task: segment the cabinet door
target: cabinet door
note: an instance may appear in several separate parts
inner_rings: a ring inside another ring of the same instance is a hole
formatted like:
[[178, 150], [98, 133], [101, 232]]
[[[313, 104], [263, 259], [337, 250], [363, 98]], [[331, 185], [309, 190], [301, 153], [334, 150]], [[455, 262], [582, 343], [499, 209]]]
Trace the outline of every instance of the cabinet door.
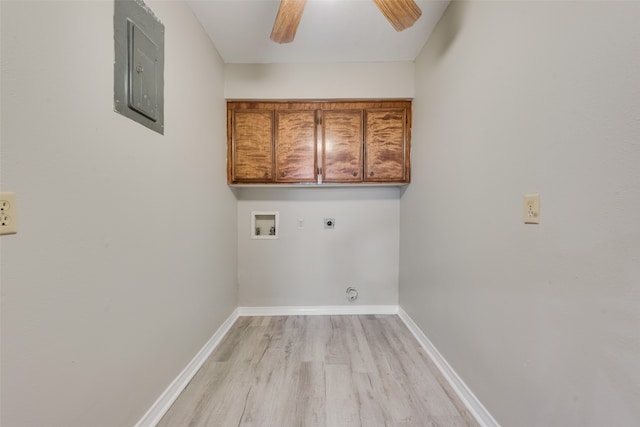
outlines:
[[233, 110], [232, 115], [232, 182], [269, 182], [273, 180], [273, 111], [265, 110]]
[[324, 110], [322, 119], [323, 131], [322, 135], [323, 143], [323, 180], [327, 182], [361, 182], [363, 166], [362, 158], [363, 148], [363, 110]]
[[304, 110], [300, 111], [290, 110], [276, 110], [276, 131], [275, 136], [276, 158], [276, 182], [312, 182], [316, 180], [317, 157], [316, 148], [316, 110]]
[[403, 182], [407, 180], [405, 151], [406, 137], [406, 110], [402, 108], [394, 108], [390, 109], [372, 109], [366, 111], [365, 150], [365, 180], [373, 182]]

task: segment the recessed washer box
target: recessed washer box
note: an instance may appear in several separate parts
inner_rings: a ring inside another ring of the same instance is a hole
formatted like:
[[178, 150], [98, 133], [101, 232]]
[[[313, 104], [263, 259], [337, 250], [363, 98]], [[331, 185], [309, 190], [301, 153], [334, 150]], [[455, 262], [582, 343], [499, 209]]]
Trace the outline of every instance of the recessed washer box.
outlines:
[[114, 107], [115, 111], [163, 135], [164, 129], [164, 26], [147, 6], [140, 0], [116, 0], [114, 8], [114, 29], [115, 51], [114, 80]]
[[251, 211], [251, 239], [278, 239], [279, 225], [279, 213], [275, 211]]

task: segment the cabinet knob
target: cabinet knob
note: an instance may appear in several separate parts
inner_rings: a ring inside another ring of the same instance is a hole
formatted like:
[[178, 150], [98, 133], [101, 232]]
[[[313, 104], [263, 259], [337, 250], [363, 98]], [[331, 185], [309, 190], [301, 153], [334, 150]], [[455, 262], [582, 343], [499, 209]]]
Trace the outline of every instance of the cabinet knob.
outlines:
[[359, 174], [357, 173], [359, 172], [355, 171], [351, 174], [355, 177]]
[[280, 175], [281, 177], [285, 177], [286, 176], [286, 172], [281, 172]]
[[265, 178], [268, 178], [269, 176], [269, 172], [265, 172], [264, 175]]
[[374, 172], [372, 170], [370, 173], [370, 176], [374, 176]]

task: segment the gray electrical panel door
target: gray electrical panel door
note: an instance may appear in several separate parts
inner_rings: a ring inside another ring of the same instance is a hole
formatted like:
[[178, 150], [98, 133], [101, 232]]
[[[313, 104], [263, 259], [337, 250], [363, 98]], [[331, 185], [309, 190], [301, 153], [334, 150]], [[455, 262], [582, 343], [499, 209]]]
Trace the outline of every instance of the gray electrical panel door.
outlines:
[[164, 128], [164, 99], [163, 95], [164, 43], [164, 26], [141, 0], [116, 0], [114, 15], [115, 60], [114, 73], [114, 107], [115, 111], [153, 130], [163, 134]]

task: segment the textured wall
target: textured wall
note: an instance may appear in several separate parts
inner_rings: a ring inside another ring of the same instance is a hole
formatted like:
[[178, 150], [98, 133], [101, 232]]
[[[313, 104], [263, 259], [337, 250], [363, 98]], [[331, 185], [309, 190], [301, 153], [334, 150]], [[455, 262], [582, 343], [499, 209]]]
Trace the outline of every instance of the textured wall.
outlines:
[[19, 234], [1, 237], [2, 347], [2, 403], [0, 424], [7, 427], [40, 426], [131, 426], [139, 419], [236, 307], [236, 201], [225, 180], [225, 105], [223, 95], [223, 64], [185, 2], [147, 2], [165, 26], [165, 136], [159, 135], [113, 111], [113, 1], [57, 1], [47, 2], [2, 1], [2, 125], [2, 189], [17, 192]]
[[[416, 63], [412, 183], [401, 198], [400, 302], [493, 415], [503, 426], [628, 426], [640, 424], [640, 252], [640, 25], [640, 4], [636, 2], [453, 2]], [[522, 224], [522, 195], [533, 192], [541, 192], [542, 222], [538, 227]]]

